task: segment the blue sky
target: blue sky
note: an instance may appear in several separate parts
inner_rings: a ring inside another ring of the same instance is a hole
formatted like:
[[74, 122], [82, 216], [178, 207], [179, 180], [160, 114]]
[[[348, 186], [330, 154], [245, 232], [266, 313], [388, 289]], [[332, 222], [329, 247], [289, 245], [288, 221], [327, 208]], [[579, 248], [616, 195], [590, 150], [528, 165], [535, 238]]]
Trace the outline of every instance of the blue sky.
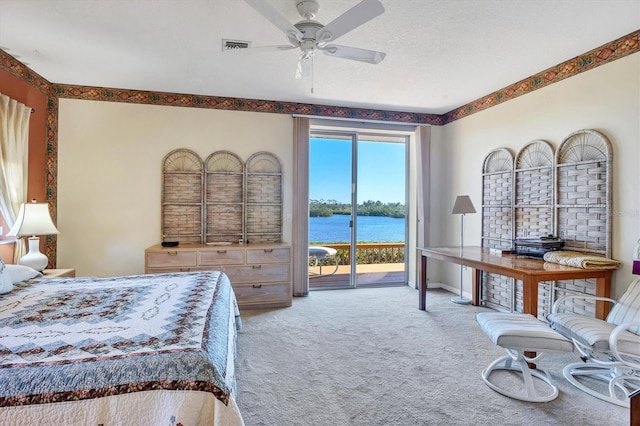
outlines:
[[[405, 175], [405, 145], [401, 143], [372, 142], [360, 141], [358, 145], [358, 180], [359, 184], [358, 193], [358, 203], [369, 200], [385, 202], [399, 202], [404, 203], [405, 191], [404, 183]], [[346, 203], [350, 203], [351, 161], [351, 140], [312, 138], [310, 146], [310, 188], [309, 198], [315, 200], [335, 200]]]

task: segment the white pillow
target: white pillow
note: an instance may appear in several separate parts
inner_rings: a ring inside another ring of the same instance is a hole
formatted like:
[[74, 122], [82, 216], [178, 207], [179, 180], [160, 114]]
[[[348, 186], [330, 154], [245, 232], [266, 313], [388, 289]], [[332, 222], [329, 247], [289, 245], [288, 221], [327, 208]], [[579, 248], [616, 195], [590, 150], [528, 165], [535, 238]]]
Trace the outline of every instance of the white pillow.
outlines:
[[13, 290], [13, 284], [6, 268], [6, 266], [0, 258], [0, 294], [7, 293]]
[[11, 279], [12, 284], [14, 284], [30, 279], [43, 276], [42, 274], [32, 268], [23, 265], [7, 264], [6, 269]]

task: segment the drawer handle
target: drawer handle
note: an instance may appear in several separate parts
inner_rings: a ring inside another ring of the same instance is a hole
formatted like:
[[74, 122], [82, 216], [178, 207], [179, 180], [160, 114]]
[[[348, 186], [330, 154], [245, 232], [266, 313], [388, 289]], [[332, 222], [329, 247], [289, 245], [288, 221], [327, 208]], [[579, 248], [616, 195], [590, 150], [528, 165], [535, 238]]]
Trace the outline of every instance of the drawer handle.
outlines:
[[180, 268], [179, 270], [182, 272], [188, 272], [192, 269], [188, 268]]
[[254, 269], [258, 269], [262, 268], [262, 265], [252, 265], [253, 270]]
[[261, 288], [262, 286], [262, 284], [255, 284], [251, 286], [254, 288]]
[[222, 254], [227, 253], [227, 250], [217, 250], [217, 253]]
[[170, 251], [166, 253], [168, 254], [166, 255], [173, 256], [177, 256], [177, 251]]
[[265, 253], [269, 253], [273, 252], [273, 249], [263, 249]]

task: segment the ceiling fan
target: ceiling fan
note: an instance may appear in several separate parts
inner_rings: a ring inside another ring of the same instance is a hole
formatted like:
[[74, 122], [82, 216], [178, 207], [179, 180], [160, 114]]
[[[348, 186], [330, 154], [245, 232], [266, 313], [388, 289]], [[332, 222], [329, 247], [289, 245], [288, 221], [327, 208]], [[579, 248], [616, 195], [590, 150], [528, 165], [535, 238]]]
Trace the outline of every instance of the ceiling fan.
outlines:
[[296, 23], [292, 24], [279, 12], [264, 0], [244, 0], [252, 7], [278, 28], [285, 33], [290, 44], [284, 45], [249, 48], [250, 51], [284, 51], [298, 48], [301, 50], [295, 75], [297, 79], [303, 78], [311, 74], [313, 56], [318, 50], [329, 56], [375, 64], [381, 62], [387, 54], [382, 52], [334, 44], [331, 43], [340, 37], [382, 14], [385, 10], [379, 0], [363, 0], [359, 3], [326, 25], [313, 20], [319, 9], [319, 3], [315, 0], [297, 0], [296, 5], [298, 11], [304, 19]]

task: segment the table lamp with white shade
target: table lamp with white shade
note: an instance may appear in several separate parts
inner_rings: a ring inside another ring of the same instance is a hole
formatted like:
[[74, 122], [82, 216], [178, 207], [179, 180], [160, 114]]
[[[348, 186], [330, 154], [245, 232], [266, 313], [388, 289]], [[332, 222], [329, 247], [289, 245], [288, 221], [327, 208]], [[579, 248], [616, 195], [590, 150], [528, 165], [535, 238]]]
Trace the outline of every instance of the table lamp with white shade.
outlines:
[[19, 264], [30, 267], [38, 271], [45, 269], [48, 264], [48, 260], [47, 256], [40, 252], [39, 245], [40, 241], [38, 235], [50, 235], [59, 233], [50, 216], [48, 203], [37, 203], [34, 198], [30, 203], [22, 203], [15, 223], [7, 235], [20, 237], [25, 236], [29, 236], [28, 241], [29, 251], [20, 259]]
[[[461, 195], [456, 198], [452, 211], [452, 214], [461, 214], [460, 237], [460, 250], [462, 250], [464, 246], [464, 215], [470, 213], [475, 213], [476, 211], [470, 198], [468, 195]], [[458, 297], [451, 298], [451, 302], [459, 304], [470, 304], [471, 300], [463, 297], [463, 267], [461, 264], [460, 271], [460, 296]]]

